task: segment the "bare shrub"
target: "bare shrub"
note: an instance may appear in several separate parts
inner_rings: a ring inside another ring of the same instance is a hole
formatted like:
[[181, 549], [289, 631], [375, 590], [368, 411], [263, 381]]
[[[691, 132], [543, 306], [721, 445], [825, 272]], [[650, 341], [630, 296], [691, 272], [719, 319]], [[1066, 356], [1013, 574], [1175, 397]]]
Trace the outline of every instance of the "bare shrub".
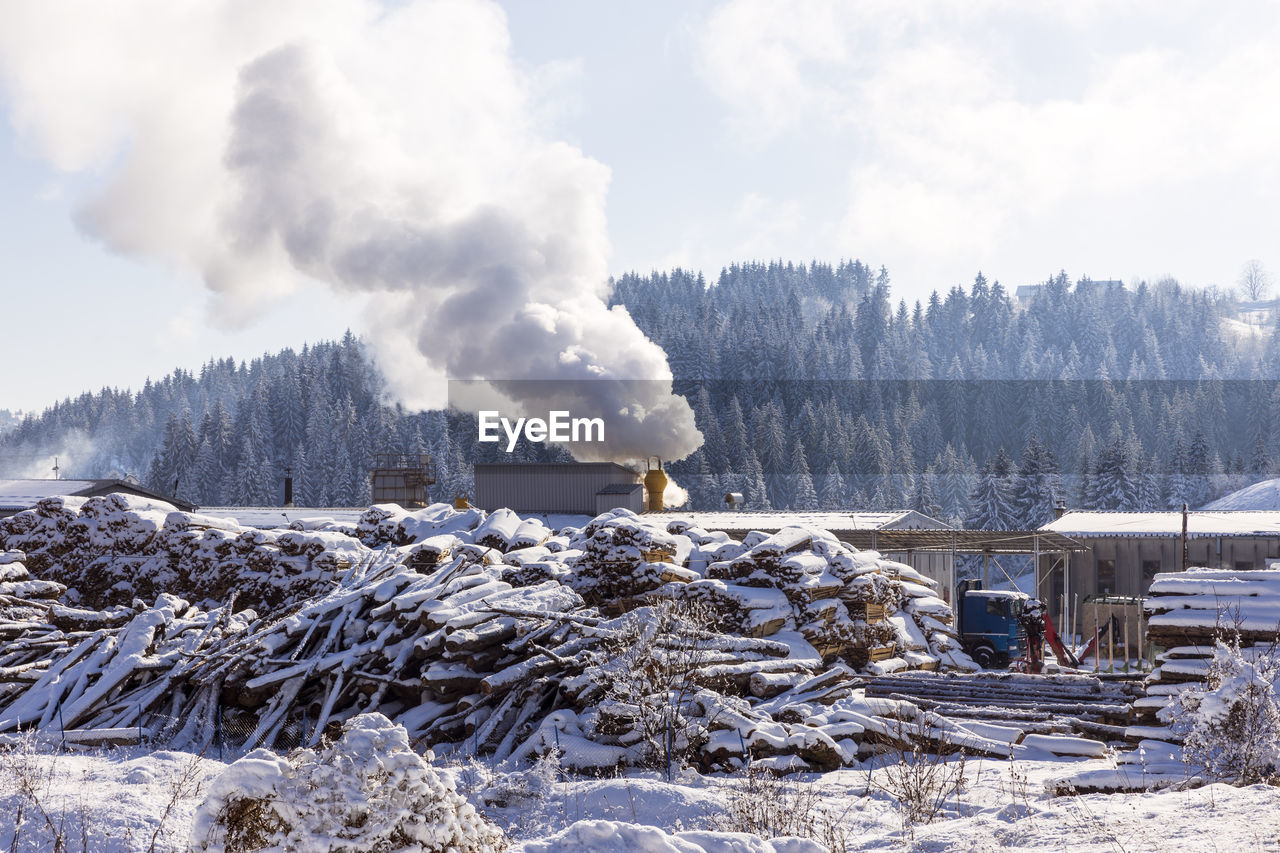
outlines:
[[0, 748], [0, 788], [13, 790], [20, 794], [13, 816], [13, 829], [7, 850], [19, 851], [26, 842], [32, 850], [49, 848], [55, 851], [66, 851], [68, 847], [68, 833], [65, 824], [65, 813], [56, 815], [46, 806], [53, 780], [55, 765], [38, 740], [38, 735], [33, 731], [7, 740]]
[[893, 798], [897, 804], [903, 833], [913, 838], [916, 826], [933, 822], [942, 814], [948, 800], [956, 798], [967, 782], [965, 751], [953, 749], [945, 739], [930, 731], [926, 719], [920, 718], [913, 722], [898, 721], [894, 742], [881, 752], [878, 769], [873, 765], [868, 772], [868, 787], [882, 792]]
[[696, 676], [713, 661], [714, 615], [705, 602], [678, 599], [660, 599], [652, 605], [638, 608], [620, 619], [620, 626], [604, 640], [602, 661], [592, 668], [592, 678], [604, 687], [597, 728], [633, 750], [638, 764], [654, 767], [661, 765], [668, 755], [675, 763], [686, 764], [708, 740], [709, 718], [714, 712], [703, 685]]
[[715, 823], [715, 828], [722, 831], [747, 833], [767, 839], [789, 836], [812, 839], [834, 853], [843, 853], [854, 848], [852, 835], [845, 825], [845, 819], [852, 806], [851, 800], [838, 815], [825, 805], [815, 784], [789, 778], [781, 778], [769, 770], [758, 767], [748, 767], [735, 780], [726, 797], [725, 812]]

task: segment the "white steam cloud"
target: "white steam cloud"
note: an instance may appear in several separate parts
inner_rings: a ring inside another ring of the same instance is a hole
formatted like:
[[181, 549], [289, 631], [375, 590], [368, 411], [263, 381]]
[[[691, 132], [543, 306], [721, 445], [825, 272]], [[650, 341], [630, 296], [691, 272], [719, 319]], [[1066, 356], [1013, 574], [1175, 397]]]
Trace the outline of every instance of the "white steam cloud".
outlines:
[[500, 392], [531, 416], [546, 413], [545, 399], [523, 399], [520, 380], [656, 379], [626, 385], [644, 397], [618, 401], [615, 383], [600, 382], [595, 408], [611, 412], [606, 457], [681, 459], [702, 443], [688, 404], [670, 393], [670, 371], [662, 349], [646, 339], [623, 309], [606, 307], [608, 243], [604, 209], [609, 170], [546, 132], [544, 82], [556, 69], [524, 69], [512, 58], [505, 15], [485, 0], [426, 0], [393, 5], [367, 0], [174, 3], [169, 0], [0, 2], [0, 70], [8, 86], [12, 118], [26, 140], [61, 170], [105, 176], [79, 210], [80, 226], [119, 252], [162, 259], [197, 270], [214, 294], [214, 322], [244, 323], [261, 303], [293, 293], [302, 278], [322, 281], [340, 291], [367, 295], [366, 337], [395, 396], [411, 407], [437, 407], [446, 403], [446, 378], [505, 380]]

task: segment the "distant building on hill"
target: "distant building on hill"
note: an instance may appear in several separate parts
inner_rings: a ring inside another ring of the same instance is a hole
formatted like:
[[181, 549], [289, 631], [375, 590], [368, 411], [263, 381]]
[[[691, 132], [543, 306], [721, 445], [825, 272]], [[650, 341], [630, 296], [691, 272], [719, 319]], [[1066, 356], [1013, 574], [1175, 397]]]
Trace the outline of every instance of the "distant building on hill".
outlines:
[[1018, 303], [1024, 307], [1028, 304], [1040, 293], [1044, 286], [1043, 284], [1034, 284], [1032, 285], [1022, 285], [1017, 287], [1015, 291], [1015, 296]]
[[0, 479], [0, 518], [8, 517], [35, 506], [37, 502], [45, 498], [62, 496], [87, 498], [116, 493], [122, 493], [165, 502], [180, 510], [189, 511], [196, 509], [196, 505], [184, 500], [156, 492], [133, 482], [116, 479]]

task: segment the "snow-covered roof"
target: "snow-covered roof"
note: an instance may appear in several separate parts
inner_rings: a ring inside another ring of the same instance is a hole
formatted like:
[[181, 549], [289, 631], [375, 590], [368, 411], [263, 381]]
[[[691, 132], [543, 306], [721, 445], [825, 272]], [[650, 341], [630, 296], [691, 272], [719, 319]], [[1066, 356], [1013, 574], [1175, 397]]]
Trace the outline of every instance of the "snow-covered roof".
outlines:
[[[1106, 537], [1180, 536], [1182, 531], [1182, 513], [1178, 511], [1123, 512], [1119, 511], [1072, 511], [1041, 527], [1040, 531], [1050, 531], [1074, 537], [1090, 536]], [[1189, 538], [1201, 538], [1225, 536], [1280, 536], [1280, 511], [1245, 511], [1197, 510], [1189, 512], [1187, 520], [1187, 533]]]
[[51, 497], [76, 495], [81, 492], [89, 490], [96, 486], [96, 481], [92, 480], [26, 479], [0, 479], [0, 508], [9, 509], [24, 509], [32, 506], [40, 500]]
[[1256, 483], [1223, 496], [1203, 507], [1204, 510], [1265, 510], [1280, 511], [1280, 479], [1271, 479]]
[[1020, 590], [998, 589], [977, 589], [967, 591], [965, 596], [972, 596], [996, 598], [1020, 599], [1024, 599], [1029, 596]]
[[912, 510], [902, 510], [875, 512], [799, 511], [733, 511], [681, 512], [677, 510], [661, 513], [646, 513], [645, 517], [669, 521], [686, 518], [695, 526], [708, 530], [774, 530], [796, 525], [804, 525], [832, 531], [907, 529], [950, 529], [950, 525]]
[[134, 482], [112, 479], [0, 479], [0, 512], [11, 513], [31, 508], [39, 501], [47, 498], [73, 496], [84, 497], [119, 492], [143, 496], [168, 502], [180, 509], [192, 509], [194, 505], [182, 500], [173, 498], [148, 489]]
[[295, 521], [329, 519], [338, 524], [354, 526], [359, 520], [367, 508], [337, 507], [333, 508], [269, 507], [201, 507], [199, 511], [200, 515], [236, 519], [242, 526], [260, 529], [286, 528]]

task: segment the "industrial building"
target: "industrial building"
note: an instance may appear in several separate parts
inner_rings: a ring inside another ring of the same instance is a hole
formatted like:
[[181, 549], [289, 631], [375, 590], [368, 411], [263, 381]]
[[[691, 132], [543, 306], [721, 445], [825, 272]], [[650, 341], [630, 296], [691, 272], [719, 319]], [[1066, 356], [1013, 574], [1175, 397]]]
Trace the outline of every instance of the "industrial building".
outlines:
[[116, 479], [0, 479], [0, 518], [9, 517], [34, 506], [39, 501], [46, 498], [63, 496], [88, 498], [115, 493], [122, 493], [165, 502], [180, 510], [191, 511], [197, 508], [192, 503], [145, 488], [135, 482]]
[[[1145, 594], [1155, 574], [1183, 569], [1184, 515], [1181, 511], [1126, 512], [1120, 511], [1070, 511], [1039, 529], [1070, 537], [1085, 549], [1071, 556], [1069, 587], [1072, 593], [1138, 596]], [[1264, 569], [1270, 560], [1280, 559], [1280, 511], [1201, 511], [1186, 512], [1185, 565], [1241, 570]]]
[[476, 463], [474, 467], [475, 505], [488, 511], [504, 507], [520, 513], [582, 514], [592, 516], [620, 507], [639, 512], [644, 509], [642, 475], [631, 468], [612, 462], [574, 463]]
[[[372, 504], [395, 503], [409, 510], [427, 506], [428, 487], [435, 483], [431, 457], [426, 454], [380, 453], [375, 456], [374, 466], [370, 473], [371, 499]], [[292, 505], [292, 477], [286, 479], [285, 504]]]

